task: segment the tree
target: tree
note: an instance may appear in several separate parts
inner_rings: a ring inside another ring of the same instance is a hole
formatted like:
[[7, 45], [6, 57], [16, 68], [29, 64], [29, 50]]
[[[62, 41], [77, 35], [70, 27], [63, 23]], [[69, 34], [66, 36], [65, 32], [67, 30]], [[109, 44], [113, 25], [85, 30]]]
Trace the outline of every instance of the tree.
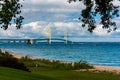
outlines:
[[113, 31], [117, 29], [116, 24], [117, 23], [111, 20], [114, 19], [114, 18], [119, 16], [118, 12], [119, 12], [118, 8], [120, 7], [113, 4], [114, 0], [68, 0], [70, 4], [72, 1], [77, 2], [75, 1], [83, 2], [83, 4], [87, 7], [83, 10], [82, 10], [80, 18], [79, 16], [79, 20], [81, 20], [83, 22], [82, 27], [88, 26], [86, 27], [88, 27], [88, 31], [93, 32], [93, 31], [97, 26], [96, 22], [95, 17], [99, 15], [100, 17], [100, 24], [102, 24], [102, 27], [108, 29], [108, 33], [109, 32]]
[[11, 25], [13, 23], [17, 24], [16, 25], [16, 28], [19, 29], [20, 29], [20, 28], [22, 24], [22, 22], [24, 18], [18, 14], [22, 13], [21, 12], [20, 8], [23, 6], [20, 4], [20, 0], [0, 0], [0, 24], [1, 28], [5, 29], [6, 30], [10, 24]]

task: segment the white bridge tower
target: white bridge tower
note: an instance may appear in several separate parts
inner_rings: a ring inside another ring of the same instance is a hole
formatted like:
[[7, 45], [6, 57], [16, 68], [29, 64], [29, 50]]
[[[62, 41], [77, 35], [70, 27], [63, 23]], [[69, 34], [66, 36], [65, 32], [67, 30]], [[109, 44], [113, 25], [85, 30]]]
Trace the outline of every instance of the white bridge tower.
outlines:
[[51, 44], [51, 36], [52, 36], [51, 32], [51, 28], [49, 27], [48, 29], [47, 27], [46, 34], [48, 37], [48, 43]]
[[66, 31], [64, 34], [64, 43], [67, 44], [68, 38], [68, 33]]

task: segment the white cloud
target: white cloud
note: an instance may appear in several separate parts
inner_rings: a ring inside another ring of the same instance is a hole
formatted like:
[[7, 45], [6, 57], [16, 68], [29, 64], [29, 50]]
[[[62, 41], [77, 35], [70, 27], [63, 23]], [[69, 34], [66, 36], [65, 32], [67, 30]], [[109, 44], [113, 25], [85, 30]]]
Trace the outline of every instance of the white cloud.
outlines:
[[109, 30], [108, 29], [104, 29], [103, 30], [102, 25], [98, 25], [93, 31], [94, 34], [98, 36], [110, 36], [112, 34], [110, 33], [106, 32]]
[[[35, 22], [31, 22], [23, 25], [23, 29], [22, 27], [20, 30], [16, 30], [15, 26], [13, 25], [7, 30], [6, 31], [1, 29], [0, 30], [0, 34], [3, 34], [1, 35], [0, 36], [0, 38], [47, 38], [47, 34], [46, 36], [47, 31], [45, 31], [49, 28], [51, 28], [51, 31], [52, 37], [61, 38], [63, 37], [65, 32], [69, 33], [68, 34], [69, 39], [75, 41], [103, 41], [101, 40], [105, 41], [114, 40], [115, 35], [118, 33], [120, 33], [120, 30], [115, 31], [117, 32], [107, 33], [107, 30], [101, 28], [103, 27], [99, 26], [94, 30], [94, 32], [92, 34], [87, 31], [87, 28], [83, 28], [81, 27], [81, 23], [69, 22], [51, 22], [41, 21], [37, 21]], [[115, 41], [119, 40], [119, 39], [118, 35], [115, 39]]]
[[117, 6], [120, 6], [120, 1], [118, 0], [114, 0], [113, 4]]
[[74, 2], [70, 4], [66, 1], [68, 0], [24, 0], [26, 1], [22, 2], [23, 6], [23, 11], [27, 11], [25, 12], [30, 11], [36, 11], [51, 12], [56, 12], [54, 13], [59, 12], [80, 12], [80, 10], [84, 8], [84, 5], [83, 4], [78, 2], [74, 3]]
[[[72, 19], [78, 18], [80, 13], [83, 8], [84, 8], [86, 7], [82, 4], [84, 3], [78, 2], [68, 3], [68, 0], [25, 0], [21, 2], [23, 4], [22, 11], [22, 15], [23, 15], [25, 19], [23, 20], [27, 23], [30, 22], [41, 21], [54, 22], [61, 21], [59, 22], [70, 21], [70, 22], [75, 20]], [[76, 14], [73, 14], [74, 13]]]
[[45, 37], [46, 35], [46, 30], [47, 28], [51, 28], [51, 32], [53, 36], [53, 37], [57, 37], [64, 36], [64, 33], [67, 32], [68, 32], [68, 36], [80, 36], [87, 35], [86, 32], [88, 30], [82, 30], [84, 29], [80, 27], [81, 24], [80, 23], [68, 22], [67, 23], [63, 22], [53, 22], [51, 23], [43, 21], [38, 21], [29, 23], [23, 25], [23, 29], [22, 27], [20, 30], [16, 30], [15, 26], [13, 25], [7, 30], [6, 31], [1, 29], [0, 33], [3, 35], [0, 35], [0, 37], [4, 37], [3, 36], [7, 38], [17, 38], [15, 37], [20, 38], [34, 38]]

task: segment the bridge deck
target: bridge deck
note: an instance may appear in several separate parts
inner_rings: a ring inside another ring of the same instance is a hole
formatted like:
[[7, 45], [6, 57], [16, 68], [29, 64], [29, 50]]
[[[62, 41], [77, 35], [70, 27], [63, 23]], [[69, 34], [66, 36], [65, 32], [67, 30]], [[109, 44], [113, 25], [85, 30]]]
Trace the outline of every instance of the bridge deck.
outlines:
[[[29, 39], [0, 39], [0, 42], [5, 41], [28, 41]], [[52, 41], [64, 41], [71, 42], [73, 41], [63, 39], [57, 38], [51, 38], [51, 40]], [[31, 39], [33, 41], [46, 41], [50, 40], [49, 38], [45, 38], [41, 39]]]

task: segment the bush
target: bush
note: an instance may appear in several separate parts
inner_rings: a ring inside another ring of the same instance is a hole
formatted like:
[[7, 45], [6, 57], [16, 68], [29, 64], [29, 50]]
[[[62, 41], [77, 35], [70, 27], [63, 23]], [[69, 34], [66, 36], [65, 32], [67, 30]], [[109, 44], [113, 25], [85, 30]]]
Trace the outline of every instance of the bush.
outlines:
[[88, 69], [93, 68], [93, 66], [84, 61], [80, 61], [78, 62], [74, 62], [74, 69]]
[[72, 63], [62, 62], [58, 60], [53, 60], [39, 59], [34, 59], [34, 60], [24, 57], [25, 58], [21, 58], [20, 61], [24, 63], [26, 66], [30, 68], [31, 66], [31, 68], [34, 67], [41, 68], [39, 67], [50, 68], [55, 69], [66, 70], [70, 70], [83, 69], [89, 69], [94, 67], [92, 66], [86, 62], [85, 61], [81, 61]]
[[8, 67], [18, 69], [24, 70], [25, 71], [29, 71], [26, 66], [22, 63], [20, 63], [18, 59], [13, 57], [11, 54], [8, 54], [10, 53], [5, 51], [5, 53], [1, 53], [0, 51], [0, 66]]
[[27, 61], [31, 61], [33, 60], [29, 57], [31, 56], [26, 55], [28, 56], [24, 56], [20, 58], [22, 59], [19, 59], [21, 63], [22, 62]]

